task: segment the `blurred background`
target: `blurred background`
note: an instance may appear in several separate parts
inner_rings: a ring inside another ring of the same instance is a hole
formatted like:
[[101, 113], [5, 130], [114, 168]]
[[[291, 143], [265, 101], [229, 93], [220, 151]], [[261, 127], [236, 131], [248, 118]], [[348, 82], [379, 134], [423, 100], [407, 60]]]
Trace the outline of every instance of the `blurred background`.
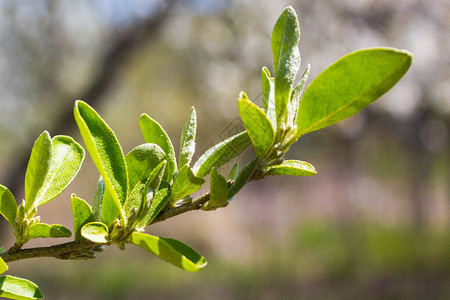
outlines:
[[[150, 227], [147, 232], [179, 239], [193, 246], [209, 260], [208, 268], [196, 274], [181, 271], [130, 245], [124, 253], [111, 246], [94, 261], [60, 261], [45, 258], [11, 263], [8, 274], [25, 277], [37, 283], [49, 299], [450, 299], [450, 2], [443, 0], [388, 0], [246, 1], [238, 0], [122, 1], [19, 1], [1, 0], [0, 8], [0, 183], [10, 188], [18, 200], [22, 199], [25, 168], [34, 141], [42, 131], [71, 135], [81, 142], [72, 114], [74, 100], [83, 99], [94, 107], [115, 131], [126, 153], [143, 142], [138, 125], [139, 114], [145, 112], [162, 124], [178, 150], [181, 130], [192, 105], [196, 107], [198, 118], [197, 157], [209, 147], [242, 129], [235, 100], [242, 89], [257, 103], [261, 103], [260, 71], [263, 65], [272, 70], [271, 31], [278, 16], [288, 4], [297, 11], [302, 32], [300, 47], [302, 58], [301, 73], [309, 62], [312, 67], [309, 81], [343, 55], [361, 48], [385, 46], [407, 49], [414, 54], [414, 64], [404, 78], [387, 94], [360, 114], [341, 123], [303, 137], [292, 147], [288, 157], [308, 161], [316, 167], [318, 175], [307, 178], [274, 177], [248, 184], [227, 208], [211, 212], [191, 212]], [[88, 156], [79, 175], [64, 194], [38, 211], [43, 221], [73, 227], [69, 197], [74, 192], [91, 203], [99, 174]], [[0, 225], [0, 245], [7, 247], [13, 244], [13, 232], [3, 221]], [[238, 159], [243, 163], [248, 161], [253, 153], [250, 149]], [[31, 241], [29, 246], [46, 245], [55, 241]]]

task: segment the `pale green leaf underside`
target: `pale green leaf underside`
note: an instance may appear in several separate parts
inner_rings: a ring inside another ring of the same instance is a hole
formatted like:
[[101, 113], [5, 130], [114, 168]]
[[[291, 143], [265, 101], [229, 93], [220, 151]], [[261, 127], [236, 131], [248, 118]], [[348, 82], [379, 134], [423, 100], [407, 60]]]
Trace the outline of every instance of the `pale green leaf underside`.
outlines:
[[294, 89], [292, 93], [291, 100], [289, 103], [287, 124], [292, 126], [296, 126], [297, 120], [297, 114], [302, 95], [303, 92], [306, 84], [306, 82], [309, 76], [310, 68], [310, 67], [309, 63], [301, 78], [298, 84]]
[[51, 162], [52, 147], [50, 134], [45, 130], [38, 138], [33, 146], [26, 172], [25, 181], [25, 211], [28, 212], [35, 204], [36, 197], [39, 191], [44, 184]]
[[259, 158], [256, 158], [251, 161], [245, 166], [242, 169], [239, 173], [234, 183], [230, 186], [228, 194], [228, 198], [230, 199], [234, 197], [245, 185], [251, 177], [256, 169], [260, 161]]
[[94, 216], [90, 206], [86, 201], [78, 197], [74, 194], [72, 194], [71, 199], [72, 212], [73, 212], [74, 231], [75, 241], [82, 240], [83, 238], [81, 234], [81, 228], [86, 224], [94, 221]]
[[244, 131], [233, 136], [217, 144], [206, 151], [197, 161], [192, 169], [194, 173], [197, 177], [203, 177], [209, 174], [210, 170], [214, 167], [218, 168], [228, 162], [232, 159], [238, 155], [243, 151], [250, 145], [251, 141], [246, 131]]
[[317, 174], [316, 170], [312, 165], [308, 163], [303, 161], [291, 160], [284, 160], [281, 165], [272, 166], [267, 168], [267, 175], [280, 175], [301, 176], [311, 176]]
[[51, 162], [45, 181], [36, 198], [36, 206], [44, 204], [52, 200], [61, 194], [67, 187], [76, 175], [81, 167], [85, 154], [83, 148], [69, 136], [55, 136], [52, 140], [52, 157]]
[[7, 265], [1, 257], [0, 258], [0, 274], [4, 273], [7, 269], [8, 271], [8, 267]]
[[197, 253], [195, 250], [183, 243], [173, 239], [158, 237], [142, 233], [132, 232], [131, 243], [132, 243], [168, 262], [184, 270], [192, 272], [196, 272], [205, 267], [207, 263], [205, 258]]
[[247, 132], [250, 137], [256, 153], [259, 157], [263, 157], [271, 147], [273, 145], [275, 138], [275, 133], [271, 124], [265, 113], [256, 105], [246, 98], [244, 97], [238, 100], [238, 104], [240, 115]]
[[191, 161], [195, 151], [195, 141], [197, 126], [197, 121], [196, 112], [193, 106], [192, 107], [188, 118], [183, 128], [180, 145], [179, 163], [179, 170], [185, 165], [189, 165]]
[[396, 84], [409, 68], [412, 62], [412, 56], [408, 51], [389, 48], [374, 48], [353, 52], [343, 57], [323, 71], [307, 88], [300, 103], [297, 118], [297, 136], [329, 126], [355, 114], [380, 97]]
[[24, 300], [33, 299], [43, 299], [43, 295], [37, 285], [30, 281], [22, 278], [11, 276], [0, 276], [0, 297], [4, 297], [10, 299]]
[[121, 147], [113, 131], [97, 113], [96, 111], [87, 104], [78, 100], [75, 105], [74, 112], [75, 118], [86, 146], [92, 158], [104, 181], [105, 187], [111, 196], [115, 206], [117, 207], [117, 211], [121, 212], [121, 206], [127, 197], [128, 183], [127, 172], [125, 160]]
[[9, 189], [2, 185], [0, 185], [0, 214], [3, 215], [8, 222], [13, 225], [15, 224], [16, 213], [17, 211], [17, 206], [16, 201], [13, 195], [10, 191]]
[[274, 131], [276, 131], [276, 125], [277, 121], [276, 120], [275, 97], [275, 83], [274, 78], [270, 77], [270, 72], [266, 67], [262, 67], [262, 83], [263, 111], [265, 112], [273, 127]]
[[95, 243], [106, 243], [108, 242], [109, 234], [108, 229], [106, 225], [100, 222], [90, 222], [92, 223], [88, 223], [82, 227], [81, 231], [81, 235], [85, 238]]
[[175, 154], [173, 146], [171, 141], [167, 134], [159, 123], [154, 120], [146, 114], [142, 114], [139, 120], [140, 127], [145, 141], [148, 143], [152, 143], [156, 144], [162, 148], [166, 155], [168, 164], [167, 167], [167, 175], [164, 180], [170, 181], [172, 176], [177, 170]]
[[205, 182], [204, 178], [196, 177], [188, 165], [184, 165], [175, 178], [172, 186], [171, 199], [176, 200], [183, 198], [195, 192], [200, 189]]
[[201, 209], [208, 210], [213, 210], [222, 207], [226, 206], [228, 203], [228, 184], [226, 179], [218, 172], [216, 168], [213, 168], [210, 173], [210, 198], [206, 205]]
[[72, 234], [70, 230], [63, 226], [62, 225], [54, 224], [51, 225], [43, 223], [38, 223], [33, 225], [29, 227], [28, 233], [31, 238], [58, 238], [71, 237]]

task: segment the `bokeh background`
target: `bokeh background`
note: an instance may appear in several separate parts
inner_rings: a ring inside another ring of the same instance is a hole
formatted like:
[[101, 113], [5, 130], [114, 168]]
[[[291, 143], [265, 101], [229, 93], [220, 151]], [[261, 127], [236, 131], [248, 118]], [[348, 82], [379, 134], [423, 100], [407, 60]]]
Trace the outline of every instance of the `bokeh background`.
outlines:
[[[291, 149], [288, 157], [308, 161], [316, 167], [318, 175], [307, 178], [274, 177], [251, 183], [226, 208], [211, 212], [191, 212], [149, 228], [149, 232], [179, 239], [193, 246], [209, 260], [208, 268], [196, 274], [181, 271], [138, 249], [129, 246], [125, 252], [111, 246], [94, 261], [59, 261], [52, 259], [38, 259], [11, 263], [9, 274], [26, 277], [38, 283], [48, 299], [450, 299], [450, 2], [445, 0], [388, 0], [246, 1], [235, 0], [113, 1], [23, 1], [1, 0], [0, 6], [0, 182], [12, 189], [17, 199], [23, 199], [23, 182], [27, 161], [33, 142], [44, 129], [52, 135], [69, 134], [81, 142], [72, 114], [73, 100], [82, 99], [94, 106], [116, 132], [125, 153], [142, 142], [138, 122], [141, 113], [146, 112], [162, 124], [178, 149], [181, 130], [191, 106], [196, 106], [199, 121], [197, 156], [209, 146], [222, 140], [241, 128], [236, 102], [237, 94], [243, 89], [256, 103], [261, 103], [260, 71], [263, 65], [272, 69], [271, 30], [278, 16], [288, 4], [297, 11], [302, 32], [300, 47], [303, 70], [308, 62], [312, 67], [310, 81], [329, 65], [346, 53], [362, 48], [384, 46], [407, 49], [414, 54], [413, 66], [397, 86], [363, 112], [337, 125], [304, 136]], [[38, 211], [44, 221], [72, 227], [70, 192], [92, 202], [98, 173], [88, 157], [79, 175], [64, 194]], [[12, 231], [3, 221], [0, 225], [0, 245], [7, 247], [13, 242]], [[253, 153], [249, 150], [238, 159], [242, 164], [249, 160]], [[32, 241], [29, 246], [46, 245], [55, 241]]]

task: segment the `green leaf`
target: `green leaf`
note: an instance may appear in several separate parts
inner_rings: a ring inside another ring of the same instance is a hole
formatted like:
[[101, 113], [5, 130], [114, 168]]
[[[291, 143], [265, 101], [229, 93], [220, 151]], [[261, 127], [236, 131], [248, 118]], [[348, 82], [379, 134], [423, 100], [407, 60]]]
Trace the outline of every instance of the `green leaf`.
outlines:
[[194, 107], [192, 107], [188, 118], [183, 128], [180, 145], [179, 163], [179, 170], [185, 165], [189, 166], [195, 151], [195, 141], [197, 125], [197, 121], [196, 112]]
[[90, 206], [86, 201], [77, 197], [74, 193], [71, 196], [71, 203], [73, 214], [74, 231], [75, 241], [83, 240], [81, 233], [81, 228], [86, 224], [94, 221], [94, 216]]
[[316, 170], [312, 165], [308, 163], [303, 161], [291, 160], [284, 160], [280, 165], [271, 166], [267, 168], [267, 175], [280, 175], [301, 176], [311, 176], [317, 174]]
[[238, 175], [234, 183], [230, 186], [228, 194], [228, 198], [230, 199], [234, 197], [247, 183], [253, 174], [257, 167], [260, 161], [259, 158], [255, 158], [245, 166], [244, 167]]
[[147, 143], [152, 143], [156, 144], [161, 147], [166, 154], [167, 160], [167, 175], [164, 180], [171, 181], [172, 175], [177, 171], [175, 154], [174, 149], [172, 143], [170, 139], [160, 124], [151, 118], [146, 114], [142, 114], [139, 120], [140, 127], [144, 138]]
[[195, 192], [200, 189], [205, 182], [204, 178], [196, 177], [188, 165], [184, 165], [179, 172], [175, 178], [172, 186], [171, 199], [176, 200], [181, 199]]
[[38, 138], [33, 146], [29, 162], [27, 167], [25, 179], [25, 211], [28, 212], [35, 204], [36, 197], [40, 189], [43, 187], [51, 162], [52, 147], [50, 135], [47, 131], [44, 131]]
[[9, 189], [2, 185], [0, 185], [0, 214], [4, 216], [5, 218], [10, 224], [14, 226], [16, 224], [15, 217], [16, 219], [17, 206], [16, 201], [13, 195], [10, 191]]
[[71, 237], [72, 235], [71, 231], [65, 227], [61, 225], [55, 224], [51, 225], [43, 223], [38, 223], [29, 227], [28, 231], [28, 235], [32, 238], [60, 238]]
[[143, 179], [147, 178], [152, 171], [165, 159], [166, 155], [159, 145], [148, 143], [147, 144], [143, 144], [136, 147], [125, 156], [127, 167], [129, 179], [129, 185], [130, 189], [133, 189], [135, 185], [139, 183]]
[[7, 269], [8, 271], [8, 267], [7, 265], [1, 257], [0, 258], [0, 274], [4, 273]]
[[307, 80], [309, 76], [310, 68], [310, 67], [309, 63], [301, 78], [298, 84], [294, 89], [292, 93], [291, 100], [289, 104], [288, 113], [288, 125], [295, 126], [296, 126], [297, 120], [297, 114], [299, 105], [305, 86]]
[[139, 220], [136, 227], [139, 229], [143, 229], [149, 225], [153, 221], [169, 202], [170, 198], [170, 186], [166, 183], [163, 182], [161, 185], [162, 186], [156, 193], [151, 201], [150, 207], [143, 217]]
[[206, 205], [201, 209], [206, 210], [214, 210], [218, 208], [227, 206], [228, 202], [228, 184], [226, 179], [220, 174], [218, 172], [216, 168], [212, 168], [210, 175], [210, 198]]
[[108, 191], [118, 211], [122, 216], [121, 206], [124, 202], [127, 196], [128, 182], [126, 165], [123, 153], [119, 143], [113, 131], [97, 113], [94, 109], [84, 102], [78, 100], [75, 104], [74, 112], [75, 118], [86, 146], [92, 158], [104, 181], [106, 190]]
[[247, 132], [244, 131], [233, 136], [219, 143], [212, 147], [203, 154], [197, 161], [192, 169], [194, 173], [197, 177], [203, 177], [209, 174], [210, 170], [214, 167], [218, 168], [228, 162], [232, 159], [238, 155], [243, 151], [249, 146], [251, 142]]
[[96, 189], [95, 195], [94, 195], [92, 211], [93, 211], [94, 221], [99, 222], [103, 221], [102, 220], [101, 216], [102, 208], [102, 200], [104, 195], [105, 189], [105, 185], [102, 177], [100, 176]]
[[43, 185], [36, 198], [36, 206], [44, 204], [52, 200], [61, 194], [67, 187], [76, 175], [81, 167], [85, 153], [83, 148], [69, 136], [55, 136], [52, 140], [52, 154], [51, 163]]
[[286, 122], [287, 112], [287, 107], [291, 90], [293, 84], [300, 65], [300, 54], [298, 49], [298, 45], [300, 38], [300, 30], [296, 14], [293, 8], [289, 6], [283, 12], [278, 19], [274, 27], [272, 35], [272, 46], [275, 75], [275, 96], [277, 123], [277, 127]]
[[266, 67], [262, 67], [262, 89], [263, 105], [263, 109], [275, 130], [276, 130], [276, 125], [277, 121], [276, 121], [275, 98], [275, 79], [269, 76], [271, 75], [269, 71]]
[[21, 300], [42, 299], [44, 298], [40, 290], [36, 284], [30, 281], [25, 279], [12, 276], [5, 275], [0, 277], [0, 297], [5, 297], [5, 298]]
[[95, 243], [100, 243], [98, 244], [107, 243], [109, 238], [109, 234], [107, 226], [103, 223], [99, 222], [91, 222], [84, 225], [81, 230], [81, 235], [85, 238]]
[[353, 52], [343, 57], [323, 71], [308, 87], [300, 103], [297, 119], [297, 136], [299, 137], [307, 133], [329, 126], [355, 114], [380, 97], [396, 84], [409, 68], [412, 62], [412, 56], [408, 51], [389, 48], [374, 48]]
[[162, 259], [182, 269], [192, 272], [196, 272], [205, 267], [207, 263], [205, 258], [199, 254], [197, 252], [187, 245], [174, 239], [159, 237], [141, 233], [133, 232], [131, 238], [131, 243], [132, 243], [140, 247], [146, 251], [157, 256]]
[[239, 164], [236, 162], [232, 168], [229, 175], [229, 180], [235, 180], [238, 174], [239, 170]]
[[264, 157], [273, 144], [275, 139], [275, 133], [271, 124], [265, 113], [256, 105], [249, 100], [245, 94], [246, 93], [241, 93], [240, 98], [238, 101], [238, 105], [241, 118], [255, 149], [256, 154], [260, 157]]

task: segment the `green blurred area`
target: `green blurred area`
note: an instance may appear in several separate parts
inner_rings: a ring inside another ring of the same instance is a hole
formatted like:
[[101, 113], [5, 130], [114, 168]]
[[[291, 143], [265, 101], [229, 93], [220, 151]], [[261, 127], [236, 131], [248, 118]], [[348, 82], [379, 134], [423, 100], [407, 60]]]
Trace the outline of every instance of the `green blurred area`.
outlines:
[[[181, 271], [130, 245], [124, 253], [111, 246], [94, 261], [63, 261], [40, 259], [11, 263], [7, 274], [25, 277], [37, 283], [49, 299], [450, 299], [450, 47], [448, 43], [450, 6], [445, 0], [417, 1], [267, 1], [175, 1], [168, 14], [164, 12], [168, 1], [49, 1], [30, 2], [0, 1], [0, 183], [14, 189], [18, 202], [23, 196], [24, 171], [21, 160], [29, 155], [33, 142], [42, 131], [68, 134], [81, 141], [71, 113], [74, 101], [81, 98], [94, 106], [115, 132], [125, 152], [144, 142], [137, 123], [140, 114], [145, 112], [161, 124], [172, 139], [177, 154], [181, 131], [191, 106], [195, 106], [198, 117], [197, 149], [194, 160], [209, 147], [242, 129], [236, 102], [239, 91], [244, 90], [254, 102], [261, 103], [260, 70], [265, 65], [272, 71], [270, 39], [273, 25], [285, 6], [292, 5], [298, 14], [302, 33], [300, 44], [302, 60], [301, 71], [311, 63], [311, 81], [325, 68], [346, 53], [361, 48], [388, 46], [407, 49], [414, 54], [413, 66], [397, 86], [363, 112], [335, 126], [303, 136], [290, 150], [287, 157], [308, 161], [316, 167], [318, 174], [309, 178], [272, 177], [248, 184], [227, 208], [211, 212], [192, 212], [151, 227], [149, 233], [176, 238], [191, 245], [208, 259], [209, 265], [201, 272], [194, 274]], [[70, 193], [92, 202], [98, 175], [91, 159], [87, 158], [77, 178], [60, 198], [39, 209], [43, 222], [60, 224], [72, 228]], [[13, 243], [13, 234], [7, 225], [0, 222], [0, 244], [6, 248]], [[242, 165], [252, 157], [250, 148], [239, 160]], [[139, 27], [152, 20], [160, 20], [157, 27]], [[49, 241], [33, 241], [29, 246], [48, 245]], [[231, 168], [230, 164], [223, 167], [224, 175]]]

